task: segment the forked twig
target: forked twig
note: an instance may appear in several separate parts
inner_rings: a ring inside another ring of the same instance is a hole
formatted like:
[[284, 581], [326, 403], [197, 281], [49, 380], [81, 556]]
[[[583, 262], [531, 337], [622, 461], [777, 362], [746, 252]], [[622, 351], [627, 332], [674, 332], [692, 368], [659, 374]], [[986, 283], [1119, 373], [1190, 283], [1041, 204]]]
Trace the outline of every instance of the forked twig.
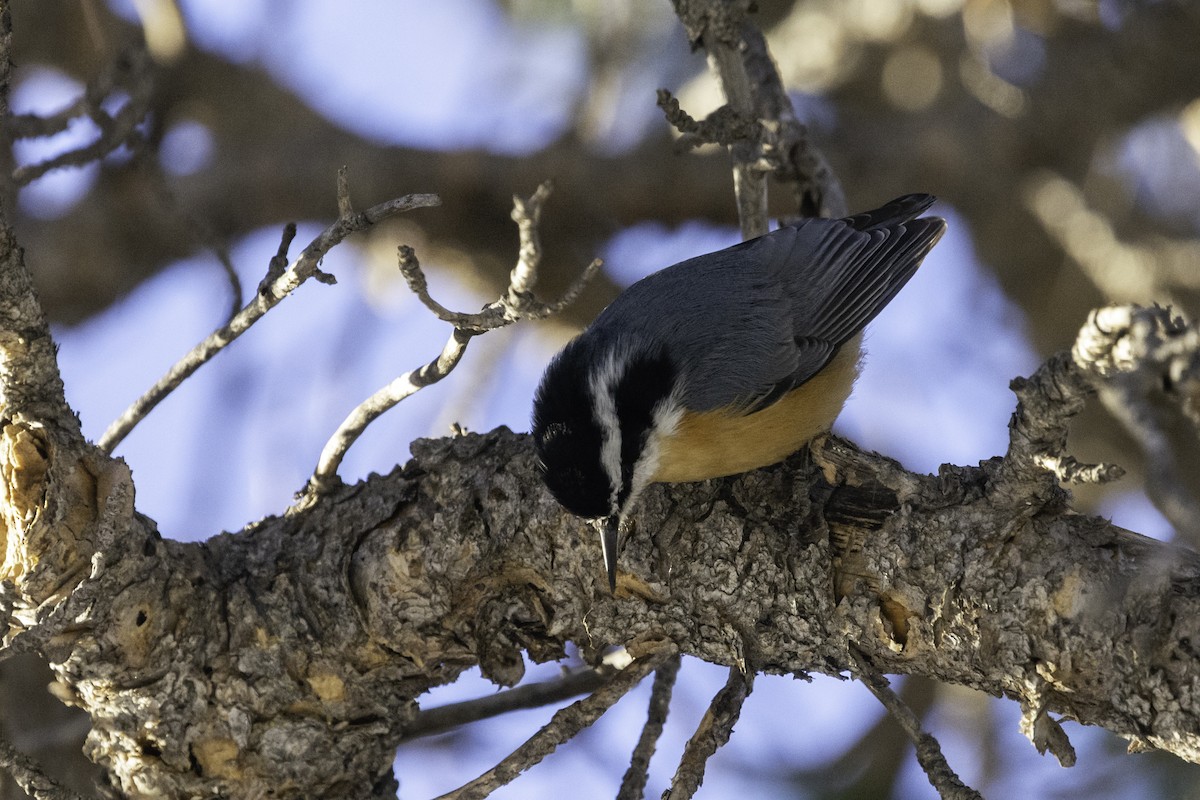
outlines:
[[439, 319], [455, 327], [438, 357], [419, 368], [408, 371], [374, 393], [350, 413], [330, 438], [320, 454], [317, 466], [301, 497], [310, 498], [330, 490], [339, 484], [337, 472], [346, 453], [370, 423], [382, 414], [419, 390], [443, 379], [456, 367], [472, 337], [523, 319], [538, 319], [557, 313], [576, 298], [602, 263], [595, 259], [557, 302], [547, 304], [538, 301], [532, 291], [541, 257], [537, 228], [542, 204], [549, 195], [551, 185], [546, 181], [527, 201], [514, 197], [513, 219], [518, 223], [520, 238], [519, 256], [505, 294], [476, 313], [462, 313], [449, 310], [433, 299], [428, 290], [427, 282], [413, 249], [405, 244], [399, 247], [399, 269], [414, 294]]
[[[307, 280], [314, 277], [322, 282], [331, 283], [336, 279], [320, 270], [321, 259], [335, 246], [351, 234], [368, 228], [383, 220], [412, 209], [440, 205], [440, 199], [435, 194], [411, 194], [375, 205], [361, 213], [344, 213], [309, 244], [295, 261], [285, 267], [279, 262], [286, 258], [286, 246], [280, 248], [284, 259], [277, 256], [254, 298], [226, 324], [216, 329], [173, 366], [162, 378], [114, 421], [99, 440], [99, 448], [108, 455], [146, 415], [186, 379], [247, 330], [270, 310]], [[345, 187], [344, 176], [339, 172], [339, 209], [349, 204], [342, 197]], [[285, 243], [290, 240], [285, 229]], [[294, 236], [294, 227], [289, 229]]]

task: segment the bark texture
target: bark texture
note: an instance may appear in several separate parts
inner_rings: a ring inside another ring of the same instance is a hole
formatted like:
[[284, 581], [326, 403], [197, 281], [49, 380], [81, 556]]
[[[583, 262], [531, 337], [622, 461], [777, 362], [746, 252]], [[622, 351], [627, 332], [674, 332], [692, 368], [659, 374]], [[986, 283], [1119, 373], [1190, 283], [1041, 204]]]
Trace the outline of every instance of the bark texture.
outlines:
[[[119, 462], [100, 463], [83, 454], [62, 465], [53, 456], [6, 466], [5, 476], [41, 519], [65, 492], [80, 513], [74, 524], [8, 526], [8, 541], [53, 532], [64, 546], [41, 561], [63, 577], [54, 585], [36, 583], [7, 561], [4, 573], [33, 600], [62, 598], [72, 622], [44, 645], [55, 670], [95, 722], [88, 749], [130, 796], [211, 794], [339, 797], [394, 796], [391, 757], [421, 694], [475, 664], [500, 685], [521, 679], [523, 650], [537, 660], [560, 657], [569, 641], [593, 658], [610, 645], [629, 642], [634, 655], [670, 641], [684, 652], [750, 672], [839, 674], [854, 666], [847, 647], [856, 646], [882, 671], [925, 675], [1019, 700], [1039, 726], [1055, 726], [1046, 711], [1110, 729], [1136, 742], [1200, 761], [1194, 642], [1200, 634], [1200, 558], [1071, 512], [1056, 491], [1043, 506], [1019, 500], [996, 479], [997, 462], [920, 477], [832, 436], [783, 465], [739, 478], [650, 491], [626, 544], [618, 596], [607, 595], [592, 529], [564, 515], [538, 482], [527, 437], [503, 430], [415, 444], [416, 458], [402, 469], [342, 490], [318, 504], [197, 545], [162, 541], [149, 520], [133, 512], [128, 474]], [[113, 598], [77, 608], [74, 596]]]

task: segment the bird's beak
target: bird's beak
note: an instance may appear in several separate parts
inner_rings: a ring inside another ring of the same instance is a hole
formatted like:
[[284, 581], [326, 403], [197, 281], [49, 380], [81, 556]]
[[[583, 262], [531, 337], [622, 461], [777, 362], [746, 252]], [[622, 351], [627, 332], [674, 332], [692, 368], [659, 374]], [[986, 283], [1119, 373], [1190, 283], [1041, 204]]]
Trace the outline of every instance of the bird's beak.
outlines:
[[617, 553], [621, 518], [619, 514], [614, 514], [603, 520], [603, 527], [601, 533], [602, 550], [606, 568], [610, 591], [615, 594]]

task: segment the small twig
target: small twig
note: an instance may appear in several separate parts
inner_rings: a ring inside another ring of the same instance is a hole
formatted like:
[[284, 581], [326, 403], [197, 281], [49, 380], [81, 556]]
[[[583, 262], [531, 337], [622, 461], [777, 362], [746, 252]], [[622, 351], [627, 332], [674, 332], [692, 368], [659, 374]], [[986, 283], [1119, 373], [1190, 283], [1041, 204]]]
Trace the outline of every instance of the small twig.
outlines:
[[353, 207], [349, 191], [348, 178], [348, 168], [344, 165], [337, 171], [337, 198], [339, 217], [350, 217], [353, 213]]
[[683, 110], [678, 100], [668, 90], [659, 89], [657, 93], [657, 104], [662, 110], [667, 121], [682, 134], [679, 143], [682, 148], [689, 149], [708, 144], [717, 144], [724, 147], [731, 147], [736, 141], [757, 138], [761, 132], [761, 125], [757, 120], [739, 113], [728, 105], [721, 106], [701, 121], [696, 120]]
[[0, 767], [29, 795], [38, 800], [85, 800], [85, 796], [78, 794], [49, 777], [40, 766], [30, 757], [18, 751], [0, 729]]
[[399, 268], [408, 285], [421, 302], [439, 319], [455, 326], [440, 355], [422, 367], [405, 373], [377, 391], [349, 414], [330, 438], [319, 456], [317, 466], [306, 487], [300, 494], [301, 499], [314, 497], [338, 485], [338, 470], [348, 450], [376, 418], [419, 390], [443, 379], [458, 365], [470, 340], [475, 336], [523, 319], [537, 319], [556, 313], [576, 298], [602, 263], [595, 259], [557, 302], [548, 304], [538, 301], [532, 292], [541, 255], [537, 234], [541, 205], [550, 193], [550, 183], [543, 183], [527, 201], [514, 197], [513, 219], [518, 223], [520, 242], [518, 261], [510, 276], [510, 284], [504, 295], [476, 313], [462, 313], [449, 310], [433, 299], [428, 290], [427, 281], [413, 249], [405, 244], [398, 248]]
[[406, 725], [401, 743], [414, 739], [438, 734], [475, 722], [504, 714], [516, 710], [536, 708], [555, 703], [597, 690], [621, 671], [617, 667], [606, 664], [594, 668], [588, 667], [568, 672], [558, 679], [544, 681], [465, 701], [422, 710], [412, 722]]
[[708, 759], [727, 742], [738, 719], [745, 700], [753, 689], [754, 673], [743, 673], [738, 667], [731, 667], [726, 684], [714, 697], [696, 730], [686, 746], [670, 787], [662, 794], [662, 800], [689, 800], [702, 784]]
[[[66, 108], [40, 123], [34, 115], [23, 115], [8, 124], [17, 136], [47, 135], [62, 129], [73, 119], [83, 115], [89, 117], [99, 129], [99, 136], [91, 143], [40, 162], [15, 168], [12, 179], [19, 186], [25, 185], [56, 169], [84, 165], [99, 160], [126, 143], [132, 146], [143, 138], [137, 127], [146, 117], [153, 91], [150, 60], [144, 49], [139, 48], [119, 55], [112, 70], [87, 88], [83, 96]], [[118, 87], [128, 93], [128, 101], [113, 115], [104, 110], [102, 103]]]
[[537, 280], [537, 272], [541, 259], [541, 247], [539, 229], [542, 206], [552, 191], [552, 182], [544, 181], [527, 200], [514, 195], [511, 217], [518, 226], [519, 239], [518, 262], [510, 276], [509, 291], [509, 299], [514, 302], [517, 297], [527, 295], [532, 292]]
[[639, 800], [643, 798], [648, 779], [649, 765], [664, 727], [673, 690], [681, 662], [680, 657], [676, 655], [657, 670], [650, 697], [647, 719], [632, 755], [630, 765], [624, 776], [616, 800]]
[[189, 232], [196, 243], [210, 251], [220, 264], [230, 289], [230, 304], [226, 320], [232, 320], [244, 305], [243, 289], [227, 244], [203, 218], [185, 208], [165, 175], [156, 153], [143, 148], [138, 153], [137, 164], [148, 176], [151, 184], [166, 208], [180, 219], [185, 230]]
[[77, 118], [88, 114], [93, 101], [89, 91], [84, 93], [60, 110], [49, 115], [27, 114], [13, 114], [6, 120], [6, 126], [13, 139], [38, 138], [49, 137], [67, 130], [71, 122]]
[[111, 424], [99, 441], [99, 448], [108, 455], [144, 417], [182, 382], [248, 329], [272, 308], [310, 278], [331, 283], [332, 277], [319, 270], [321, 259], [335, 246], [352, 233], [366, 229], [382, 220], [411, 209], [439, 205], [441, 200], [434, 194], [412, 194], [376, 205], [363, 212], [340, 217], [309, 244], [298, 258], [275, 278], [260, 285], [258, 293], [229, 323], [218, 328], [179, 361], [148, 391]]
[[546, 725], [495, 766], [468, 784], [441, 796], [438, 800], [480, 800], [510, 782], [523, 772], [538, 763], [562, 744], [596, 721], [604, 712], [624, 696], [648, 674], [658, 668], [674, 655], [674, 650], [668, 647], [637, 659], [621, 670], [612, 680], [589, 696], [559, 710]]
[[270, 293], [270, 287], [284, 274], [288, 267], [288, 255], [292, 243], [297, 233], [297, 225], [293, 222], [288, 222], [283, 228], [280, 244], [275, 255], [269, 260], [266, 274], [259, 284], [256, 290], [258, 294]]
[[455, 327], [438, 357], [418, 369], [408, 371], [378, 390], [353, 410], [343, 421], [325, 445], [319, 457], [317, 467], [302, 496], [324, 492], [337, 485], [337, 472], [344, 457], [351, 446], [361, 435], [368, 425], [388, 410], [423, 388], [438, 382], [450, 374], [464, 355], [468, 343], [478, 332]]
[[849, 653], [857, 668], [857, 677], [875, 696], [899, 724], [914, 745], [917, 759], [930, 782], [943, 800], [983, 800], [982, 795], [961, 781], [946, 760], [935, 737], [923, 731], [917, 715], [891, 690], [888, 680], [871, 666], [859, 649], [851, 643]]

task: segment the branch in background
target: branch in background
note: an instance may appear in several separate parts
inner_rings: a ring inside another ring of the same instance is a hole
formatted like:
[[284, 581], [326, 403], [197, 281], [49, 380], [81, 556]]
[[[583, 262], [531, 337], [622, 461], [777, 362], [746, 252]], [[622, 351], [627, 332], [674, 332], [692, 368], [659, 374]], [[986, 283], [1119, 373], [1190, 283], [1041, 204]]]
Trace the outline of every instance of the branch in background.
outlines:
[[[132, 48], [117, 56], [97, 80], [89, 84], [84, 94], [61, 111], [44, 118], [34, 115], [15, 115], [8, 124], [11, 135], [16, 138], [38, 138], [53, 135], [66, 129], [72, 121], [81, 117], [89, 118], [99, 130], [99, 135], [92, 143], [59, 154], [43, 161], [15, 168], [12, 179], [19, 186], [27, 185], [55, 169], [84, 166], [100, 160], [122, 146], [139, 149], [145, 141], [139, 127], [146, 119], [153, 95], [152, 66], [145, 49]], [[114, 115], [104, 108], [104, 102], [122, 95], [128, 98]]]
[[497, 765], [469, 783], [442, 796], [439, 800], [480, 800], [510, 782], [527, 769], [538, 763], [562, 744], [596, 721], [600, 716], [638, 684], [643, 678], [673, 657], [675, 652], [671, 646], [664, 646], [659, 650], [638, 658], [625, 667], [608, 683], [589, 696], [555, 713], [551, 721]]
[[0, 729], [0, 768], [7, 772], [26, 793], [37, 800], [87, 800], [83, 796], [63, 786], [48, 776], [32, 759], [17, 750]]
[[586, 667], [567, 672], [560, 678], [518, 687], [483, 697], [422, 710], [412, 722], [406, 725], [401, 743], [414, 739], [439, 734], [472, 723], [514, 711], [541, 707], [597, 690], [619, 673], [619, 668], [606, 662], [597, 667]]
[[1200, 449], [1200, 334], [1187, 318], [1160, 307], [1112, 306], [1092, 311], [1072, 350], [1072, 360], [1098, 386], [1100, 398], [1108, 409], [1139, 442], [1147, 458], [1146, 492], [1178, 532], [1200, 544], [1200, 500], [1186, 483], [1186, 460]]
[[798, 121], [761, 31], [747, 18], [752, 2], [729, 3], [718, 0], [673, 4], [693, 43], [708, 50], [710, 66], [720, 82], [727, 104], [700, 124], [680, 109], [678, 102], [667, 93], [660, 91], [659, 102], [669, 122], [686, 135], [688, 145], [698, 140], [719, 143], [728, 147], [734, 162], [734, 186], [743, 240], [768, 232], [766, 175], [771, 174], [794, 188], [796, 213], [803, 215], [846, 216], [847, 208], [843, 191], [823, 155], [812, 145], [805, 127]]
[[1196, 287], [1200, 257], [1200, 246], [1194, 238], [1173, 239], [1160, 235], [1137, 241], [1124, 241], [1118, 235], [1110, 218], [1090, 206], [1081, 187], [1057, 173], [1043, 168], [1030, 176], [1021, 187], [1024, 204], [1044, 230], [1105, 297], [1114, 302], [1138, 302], [1153, 297], [1165, 304], [1179, 306]]
[[[297, 260], [275, 277], [264, 281], [256, 295], [230, 322], [217, 329], [173, 366], [157, 383], [110, 425], [98, 443], [104, 453], [109, 454], [148, 413], [186, 379], [247, 330], [270, 310], [307, 280], [316, 277], [320, 282], [333, 283], [334, 279], [319, 269], [320, 262], [329, 251], [352, 233], [364, 230], [383, 220], [412, 209], [439, 205], [440, 199], [434, 194], [412, 194], [373, 206], [364, 212], [342, 215], [306, 247]], [[339, 189], [345, 188], [343, 179], [339, 179]], [[339, 208], [343, 202], [339, 196]]]
[[984, 800], [979, 793], [962, 782], [947, 762], [935, 737], [922, 730], [920, 721], [912, 710], [892, 691], [886, 678], [870, 665], [863, 654], [852, 644], [849, 649], [850, 656], [858, 670], [857, 678], [867, 687], [884, 706], [914, 744], [917, 759], [930, 781], [943, 800]]
[[669, 789], [663, 795], [663, 800], [690, 800], [702, 783], [708, 759], [727, 742], [738, 719], [745, 700], [753, 689], [754, 673], [744, 673], [740, 667], [735, 666], [730, 668], [726, 685], [715, 695], [699, 725], [687, 744]]
[[557, 302], [546, 304], [538, 301], [532, 293], [541, 256], [537, 227], [542, 204], [550, 194], [550, 185], [547, 181], [527, 201], [514, 197], [513, 219], [518, 223], [520, 242], [518, 261], [510, 276], [510, 283], [504, 295], [477, 313], [451, 312], [431, 297], [424, 274], [412, 248], [405, 245], [399, 247], [399, 268], [411, 289], [428, 309], [441, 320], [453, 324], [454, 329], [438, 357], [420, 368], [405, 373], [377, 391], [349, 414], [327, 442], [319, 457], [317, 466], [300, 498], [307, 502], [339, 485], [337, 472], [347, 451], [375, 419], [416, 392], [445, 378], [459, 363], [473, 337], [524, 319], [539, 319], [556, 313], [576, 298], [602, 263], [595, 259]]
[[630, 765], [624, 776], [616, 800], [642, 800], [648, 779], [649, 764], [663, 730], [668, 713], [672, 693], [681, 663], [681, 658], [677, 655], [657, 669], [650, 697], [647, 719], [633, 752]]

